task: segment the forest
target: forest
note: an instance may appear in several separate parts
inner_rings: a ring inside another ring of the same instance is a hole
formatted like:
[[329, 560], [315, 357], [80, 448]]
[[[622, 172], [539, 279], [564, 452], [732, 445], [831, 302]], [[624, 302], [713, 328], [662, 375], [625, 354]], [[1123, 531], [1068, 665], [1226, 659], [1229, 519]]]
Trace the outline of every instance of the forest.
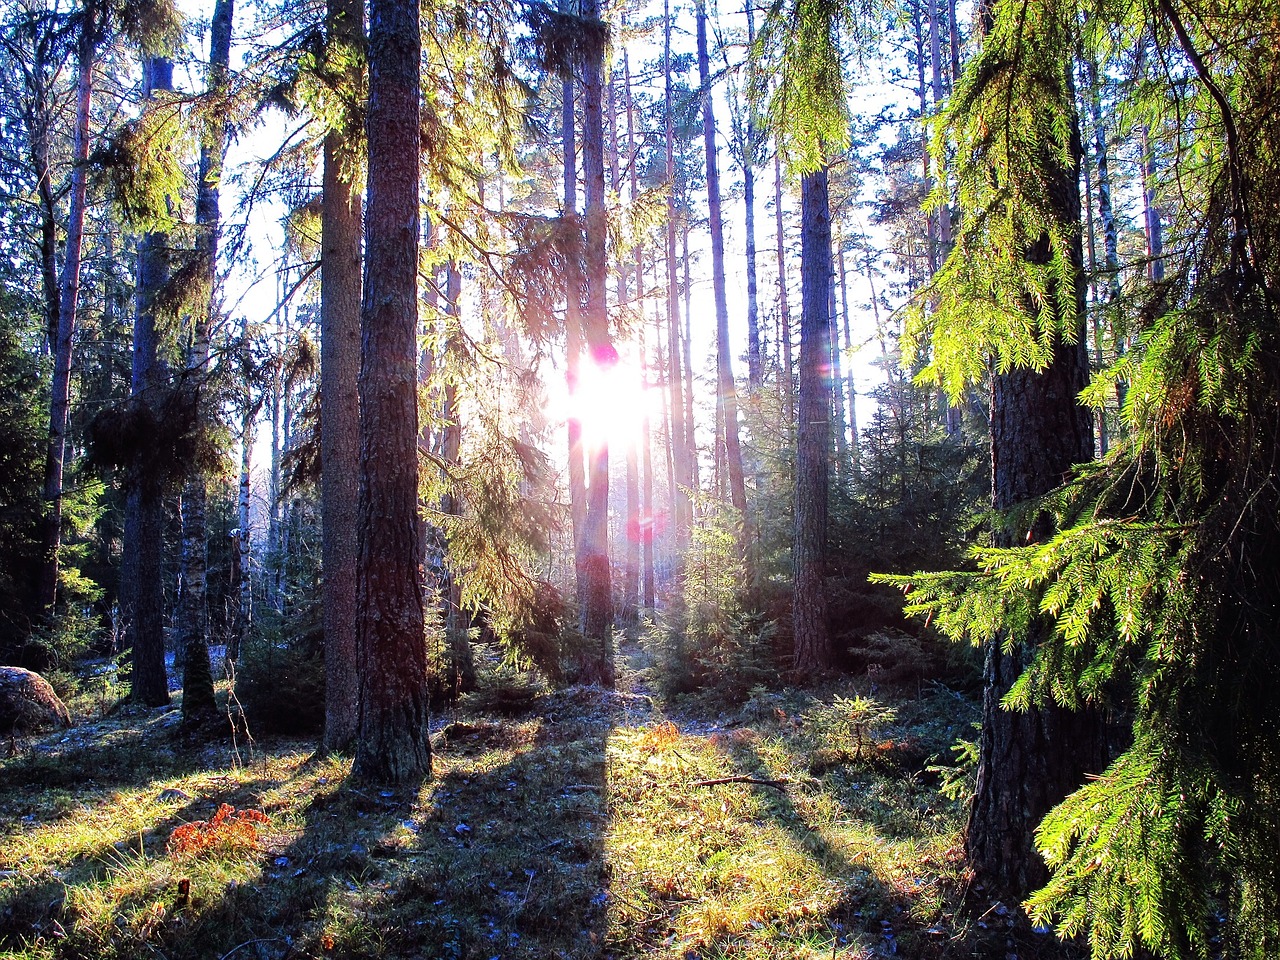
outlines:
[[24, 960], [176, 958], [1069, 958], [1280, 958], [1280, 286], [1280, 7], [1222, 0], [613, 0], [0, 0], [0, 664], [0, 954]]

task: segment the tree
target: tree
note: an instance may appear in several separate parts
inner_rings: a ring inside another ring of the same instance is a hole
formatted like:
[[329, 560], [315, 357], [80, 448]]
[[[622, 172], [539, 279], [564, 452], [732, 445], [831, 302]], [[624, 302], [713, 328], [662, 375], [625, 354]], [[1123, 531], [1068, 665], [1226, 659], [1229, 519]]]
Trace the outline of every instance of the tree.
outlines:
[[[197, 723], [212, 717], [216, 709], [208, 647], [207, 558], [208, 550], [206, 524], [207, 487], [205, 477], [194, 464], [182, 496], [183, 565], [181, 594], [178, 609], [179, 645], [183, 653], [183, 722]], [[219, 188], [228, 133], [221, 103], [214, 103], [208, 117], [202, 139], [196, 207], [198, 261], [208, 299], [193, 320], [187, 359], [187, 388], [195, 392], [195, 415], [198, 421], [212, 414], [208, 409], [206, 381], [210, 375], [210, 331], [218, 310], [217, 275], [220, 221]], [[227, 94], [234, 0], [218, 0], [213, 11], [206, 93], [215, 102]]]
[[[169, 701], [164, 649], [164, 580], [163, 576], [165, 467], [154, 451], [138, 446], [127, 472], [127, 491], [120, 593], [126, 643], [133, 651], [132, 699], [148, 706], [161, 706]], [[139, 245], [130, 404], [141, 438], [163, 418], [162, 408], [169, 389], [167, 368], [160, 351], [157, 315], [164, 307], [160, 300], [169, 279], [168, 238], [163, 230], [152, 228], [143, 237]], [[167, 58], [151, 56], [144, 61], [145, 93], [148, 98], [172, 90], [173, 63]]]
[[802, 676], [828, 666], [831, 656], [825, 592], [826, 536], [831, 435], [832, 386], [829, 373], [831, 351], [829, 305], [832, 266], [831, 219], [828, 192], [827, 157], [848, 141], [839, 31], [856, 26], [851, 8], [821, 0], [796, 0], [790, 7], [773, 6], [754, 50], [752, 97], [758, 102], [767, 100], [767, 121], [790, 168], [801, 175], [802, 250], [801, 254], [802, 304], [796, 462], [792, 605], [794, 666]]
[[417, 4], [408, 0], [375, 0], [370, 4], [367, 199], [365, 228], [366, 268], [362, 308], [362, 350], [360, 376], [360, 472], [357, 585], [358, 698], [360, 719], [354, 773], [370, 780], [405, 783], [431, 773], [422, 587], [418, 574], [417, 472], [417, 279], [419, 232], [420, 57], [421, 39]]
[[[608, 35], [597, 0], [586, 0], [581, 10], [584, 30], [581, 64], [583, 88], [583, 131], [582, 144], [586, 227], [585, 272], [587, 295], [584, 316], [584, 334], [592, 362], [602, 367], [612, 366], [618, 357], [609, 332], [606, 298], [607, 262], [606, 237], [608, 228], [605, 200], [603, 108], [603, 64]], [[583, 635], [596, 646], [584, 667], [584, 676], [611, 687], [613, 683], [611, 636], [612, 619], [612, 582], [608, 546], [609, 444], [603, 437], [590, 455], [585, 529], [580, 548], [579, 576], [583, 577], [580, 624]]]
[[359, 400], [361, 288], [361, 202], [355, 179], [358, 156], [360, 90], [363, 86], [364, 0], [330, 0], [327, 9], [326, 67], [342, 106], [339, 120], [325, 135], [321, 240], [321, 466], [323, 611], [325, 644], [325, 747], [333, 751], [348, 746], [357, 735], [359, 724], [356, 594], [358, 545], [352, 534], [358, 525], [360, 426]]
[[[731, 501], [745, 520], [747, 506], [744, 473], [739, 434], [737, 392], [733, 373], [729, 337], [724, 258], [724, 244], [716, 140], [716, 130], [711, 92], [705, 3], [699, 2], [697, 6], [697, 52], [701, 91], [708, 202], [708, 212], [712, 250], [713, 282], [716, 316], [716, 343], [718, 398], [723, 414], [725, 446]], [[758, 330], [756, 349], [758, 365]]]
[[56, 290], [51, 281], [53, 268], [52, 231], [53, 202], [47, 166], [40, 178], [40, 189], [46, 208], [45, 265], [47, 308], [50, 330], [55, 332], [52, 348], [54, 360], [50, 407], [49, 446], [45, 470], [44, 495], [47, 507], [43, 530], [43, 552], [38, 604], [41, 612], [51, 612], [57, 597], [58, 555], [61, 541], [63, 489], [70, 407], [72, 352], [78, 308], [88, 172], [89, 125], [92, 102], [94, 65], [103, 32], [102, 18], [107, 12], [99, 9], [98, 0], [85, 0], [78, 22], [76, 49], [78, 70], [68, 223], [61, 281]]

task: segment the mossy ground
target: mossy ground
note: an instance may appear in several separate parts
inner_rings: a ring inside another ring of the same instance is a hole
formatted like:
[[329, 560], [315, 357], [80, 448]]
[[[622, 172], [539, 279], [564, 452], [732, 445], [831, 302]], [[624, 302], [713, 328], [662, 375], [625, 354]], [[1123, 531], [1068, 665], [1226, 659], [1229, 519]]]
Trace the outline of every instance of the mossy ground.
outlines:
[[[764, 693], [729, 713], [691, 710], [666, 716], [644, 694], [575, 689], [541, 697], [528, 714], [511, 719], [461, 712], [439, 719], [434, 776], [418, 788], [398, 791], [350, 782], [348, 758], [313, 759], [311, 743], [299, 742], [185, 744], [169, 713], [121, 713], [24, 748], [0, 767], [0, 955], [24, 958], [494, 958], [941, 957], [1054, 955], [1054, 939], [988, 918], [960, 921], [962, 806], [942, 796], [926, 765], [947, 758], [947, 747], [974, 719], [974, 704], [939, 687], [882, 698], [898, 711], [859, 758], [851, 755], [839, 728], [815, 720], [836, 695], [860, 691], [849, 683], [822, 692]], [[181, 854], [167, 847], [175, 827], [211, 817], [222, 803], [267, 814], [256, 843]]]

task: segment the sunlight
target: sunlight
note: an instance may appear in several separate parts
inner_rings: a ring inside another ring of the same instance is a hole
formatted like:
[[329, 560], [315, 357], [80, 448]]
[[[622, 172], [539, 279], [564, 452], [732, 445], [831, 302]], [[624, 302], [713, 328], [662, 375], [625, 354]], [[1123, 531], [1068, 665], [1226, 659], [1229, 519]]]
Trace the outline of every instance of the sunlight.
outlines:
[[644, 418], [648, 415], [652, 422], [659, 412], [660, 397], [656, 389], [643, 384], [640, 366], [635, 356], [626, 351], [611, 363], [602, 364], [587, 356], [580, 363], [577, 391], [571, 396], [566, 382], [561, 381], [550, 394], [547, 405], [547, 413], [550, 419], [561, 423], [575, 417], [582, 424], [583, 440], [589, 449], [597, 448], [603, 443], [620, 450], [640, 440]]

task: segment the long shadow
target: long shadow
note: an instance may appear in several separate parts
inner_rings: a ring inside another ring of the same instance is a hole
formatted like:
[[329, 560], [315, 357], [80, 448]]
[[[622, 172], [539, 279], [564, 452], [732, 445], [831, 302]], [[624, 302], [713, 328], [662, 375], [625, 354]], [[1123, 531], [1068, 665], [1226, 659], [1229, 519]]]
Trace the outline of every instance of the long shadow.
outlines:
[[299, 792], [288, 845], [264, 851], [262, 874], [250, 884], [229, 887], [210, 897], [193, 899], [159, 946], [170, 960], [219, 957], [240, 946], [261, 958], [290, 956], [482, 958], [600, 957], [605, 934], [608, 875], [603, 849], [606, 821], [605, 743], [616, 719], [603, 711], [599, 691], [568, 692], [545, 701], [540, 716], [501, 721], [480, 717], [456, 721], [435, 734], [436, 776], [415, 789], [388, 790], [350, 780], [346, 763], [327, 761], [325, 777], [299, 770]]

